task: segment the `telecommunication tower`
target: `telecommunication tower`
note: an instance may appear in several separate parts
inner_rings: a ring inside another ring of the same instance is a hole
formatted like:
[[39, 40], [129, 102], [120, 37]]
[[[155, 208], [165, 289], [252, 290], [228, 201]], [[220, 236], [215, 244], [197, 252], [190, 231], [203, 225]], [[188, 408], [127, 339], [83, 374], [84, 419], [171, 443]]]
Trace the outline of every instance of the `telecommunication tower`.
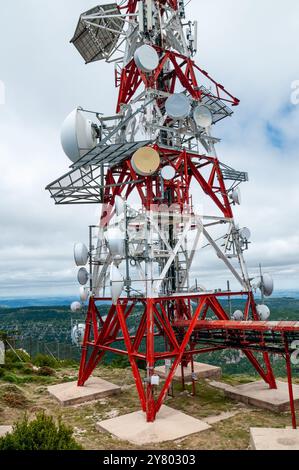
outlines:
[[[90, 227], [90, 249], [80, 242], [75, 245], [75, 262], [80, 268], [78, 272], [81, 301], [88, 302], [85, 330], [81, 324], [82, 353], [78, 385], [83, 386], [107, 351], [127, 356], [131, 365], [141, 405], [149, 422], [154, 420], [168, 393], [177, 368], [189, 365], [194, 372], [194, 356], [208, 352], [227, 349], [240, 349], [270, 388], [277, 387], [268, 352], [283, 354], [287, 361], [290, 396], [294, 427], [296, 423], [292, 386], [289, 344], [299, 333], [299, 323], [269, 323], [270, 311], [263, 299], [273, 293], [273, 281], [270, 275], [261, 271], [258, 276], [249, 277], [244, 257], [251, 237], [249, 229], [239, 227], [234, 219], [233, 206], [241, 204], [240, 185], [248, 180], [248, 174], [234, 169], [218, 160], [215, 147], [220, 140], [213, 135], [214, 126], [220, 121], [231, 116], [239, 101], [195, 62], [198, 40], [197, 21], [187, 21], [184, 0], [126, 0], [97, 6], [81, 15], [72, 42], [86, 63], [104, 60], [115, 65], [115, 85], [119, 90], [115, 114], [110, 116], [77, 107], [67, 118], [62, 127], [62, 145], [72, 164], [69, 171], [47, 187], [56, 204], [98, 204], [102, 208], [99, 224]], [[205, 287], [198, 282], [198, 261], [204, 249], [221, 262], [232, 278], [237, 288]], [[244, 309], [228, 313], [222, 300], [240, 298], [244, 299]], [[165, 362], [167, 372], [165, 381], [161, 382], [155, 371], [155, 365]], [[102, 316], [101, 307], [103, 302], [110, 303], [109, 313]], [[262, 302], [257, 306], [254, 295], [258, 288], [262, 293]], [[72, 310], [78, 311], [81, 304], [73, 303]], [[145, 375], [140, 371], [139, 364], [144, 363]]]

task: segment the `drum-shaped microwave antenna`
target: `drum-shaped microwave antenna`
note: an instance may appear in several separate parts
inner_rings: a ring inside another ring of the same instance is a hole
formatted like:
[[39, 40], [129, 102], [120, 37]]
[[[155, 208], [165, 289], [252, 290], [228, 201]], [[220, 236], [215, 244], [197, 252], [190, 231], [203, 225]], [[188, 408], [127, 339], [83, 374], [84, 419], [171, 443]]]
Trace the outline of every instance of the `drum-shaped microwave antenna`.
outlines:
[[213, 117], [212, 113], [208, 107], [204, 105], [198, 105], [200, 106], [196, 106], [193, 113], [193, 117], [195, 122], [198, 127], [207, 128], [211, 126], [213, 122]]
[[80, 268], [80, 270], [78, 272], [77, 278], [80, 285], [84, 286], [85, 285], [86, 285], [89, 279], [89, 274], [86, 268]]
[[239, 187], [238, 187], [234, 189], [231, 194], [231, 199], [235, 204], [240, 205], [241, 205], [241, 192]]
[[243, 321], [244, 317], [244, 313], [240, 310], [236, 310], [233, 314], [232, 317], [234, 321]]
[[180, 93], [176, 93], [167, 98], [165, 105], [166, 112], [169, 117], [174, 120], [180, 120], [184, 119], [190, 114], [191, 110], [191, 105], [189, 100], [184, 94]]
[[175, 175], [176, 175], [176, 171], [172, 166], [168, 165], [164, 167], [163, 168], [161, 171], [161, 175], [164, 180], [169, 181], [173, 179], [174, 179]]
[[241, 239], [245, 241], [248, 241], [251, 237], [251, 233], [249, 229], [246, 227], [242, 227], [244, 228], [240, 229], [239, 234]]
[[61, 142], [64, 152], [72, 162], [75, 162], [91, 150], [97, 145], [97, 134], [91, 121], [86, 118], [81, 110], [77, 108], [69, 114], [62, 125], [61, 134]]
[[120, 297], [124, 287], [124, 279], [119, 269], [113, 264], [112, 264], [110, 268], [110, 277], [111, 295], [113, 304], [116, 305], [119, 298]]
[[85, 244], [81, 243], [76, 243], [74, 246], [74, 257], [76, 265], [77, 266], [84, 266], [87, 264], [89, 255], [88, 250]]
[[142, 147], [136, 151], [132, 157], [131, 162], [133, 168], [136, 173], [141, 176], [150, 176], [157, 172], [159, 168], [161, 161], [159, 153], [154, 149], [150, 147]]
[[105, 238], [107, 242], [110, 253], [112, 257], [119, 257], [121, 258], [125, 256], [125, 233], [122, 231], [117, 227], [113, 228], [109, 228], [105, 233]]
[[72, 303], [70, 307], [72, 312], [75, 313], [80, 312], [82, 310], [82, 306], [80, 302], [76, 301]]
[[264, 305], [258, 305], [257, 308], [257, 312], [261, 321], [266, 321], [270, 318], [271, 312], [268, 306]]
[[77, 324], [72, 328], [71, 335], [72, 343], [77, 346], [81, 346], [83, 342], [85, 333], [85, 324]]
[[272, 276], [266, 273], [262, 275], [260, 286], [260, 289], [263, 295], [267, 296], [265, 297], [270, 297], [272, 294], [274, 290], [274, 282]]
[[89, 296], [89, 289], [83, 286], [81, 286], [80, 289], [80, 298], [82, 302], [86, 302], [88, 300]]
[[150, 73], [154, 71], [158, 67], [159, 63], [159, 58], [158, 54], [155, 49], [151, 46], [145, 44], [138, 48], [134, 54], [134, 58], [137, 68], [143, 72], [148, 73]]

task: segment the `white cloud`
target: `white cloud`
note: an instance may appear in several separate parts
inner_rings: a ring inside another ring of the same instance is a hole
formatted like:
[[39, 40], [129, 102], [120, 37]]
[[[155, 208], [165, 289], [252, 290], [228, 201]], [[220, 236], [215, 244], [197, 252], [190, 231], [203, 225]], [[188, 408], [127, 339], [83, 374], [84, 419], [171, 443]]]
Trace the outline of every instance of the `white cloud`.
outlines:
[[[0, 48], [1, 80], [6, 84], [6, 104], [0, 107], [0, 218], [1, 296], [23, 293], [69, 293], [77, 290], [72, 255], [72, 244], [78, 240], [87, 240], [88, 225], [94, 223], [95, 207], [56, 207], [44, 189], [47, 184], [67, 171], [68, 162], [62, 151], [59, 141], [59, 131], [62, 120], [77, 104], [108, 113], [114, 113], [117, 92], [113, 85], [113, 66], [101, 63], [85, 66], [79, 54], [68, 42], [73, 33], [80, 13], [95, 5], [91, 2], [83, 0], [46, 1], [30, 0], [19, 0], [1, 7], [0, 28], [3, 43], [10, 46]], [[291, 103], [292, 83], [299, 78], [297, 62], [299, 4], [291, 0], [286, 0], [283, 5], [269, 0], [226, 0], [193, 0], [188, 9], [190, 17], [198, 19], [200, 46], [196, 61], [231, 92], [241, 99], [240, 107], [235, 109], [235, 115], [214, 129], [214, 134], [224, 139], [218, 147], [219, 158], [237, 169], [249, 171], [250, 181], [242, 187], [243, 205], [234, 211], [241, 225], [248, 225], [252, 231], [252, 243], [245, 259], [254, 273], [260, 261], [274, 274], [278, 288], [297, 287], [299, 279], [299, 225], [297, 220], [299, 196], [298, 181], [299, 107]], [[205, 254], [199, 262], [199, 275], [205, 285], [215, 278], [222, 286], [227, 276], [215, 260], [210, 262]], [[14, 25], [11, 33], [11, 17]]]

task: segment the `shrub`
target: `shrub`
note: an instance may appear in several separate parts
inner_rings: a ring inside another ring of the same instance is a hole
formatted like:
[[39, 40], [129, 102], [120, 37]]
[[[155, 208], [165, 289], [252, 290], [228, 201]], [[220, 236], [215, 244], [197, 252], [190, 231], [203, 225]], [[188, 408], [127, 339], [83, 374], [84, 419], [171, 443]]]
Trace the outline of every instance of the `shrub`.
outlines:
[[39, 376], [55, 376], [56, 374], [55, 370], [47, 366], [44, 366], [42, 367], [35, 373]]
[[46, 415], [42, 412], [37, 414], [35, 419], [30, 423], [26, 415], [21, 422], [20, 421], [15, 424], [12, 433], [8, 434], [0, 439], [0, 450], [4, 450], [8, 451], [13, 450], [79, 450], [83, 448], [77, 443], [73, 437], [73, 432], [71, 428], [65, 425], [59, 420], [57, 425], [52, 417]]
[[59, 362], [51, 356], [46, 355], [42, 354], [38, 354], [34, 359], [33, 364], [39, 367], [49, 367], [54, 369], [58, 367], [59, 366]]
[[122, 356], [118, 356], [112, 360], [110, 364], [110, 367], [114, 369], [124, 369], [130, 366], [130, 364], [127, 358], [127, 357]]
[[16, 350], [16, 353], [15, 351], [10, 349], [11, 350], [7, 350], [5, 356], [5, 360], [7, 364], [24, 362], [27, 363], [30, 361], [30, 356], [26, 351], [19, 349]]
[[4, 385], [0, 387], [0, 398], [3, 403], [7, 406], [11, 407], [12, 408], [24, 408], [28, 405], [28, 401], [25, 395], [21, 389], [15, 385]]

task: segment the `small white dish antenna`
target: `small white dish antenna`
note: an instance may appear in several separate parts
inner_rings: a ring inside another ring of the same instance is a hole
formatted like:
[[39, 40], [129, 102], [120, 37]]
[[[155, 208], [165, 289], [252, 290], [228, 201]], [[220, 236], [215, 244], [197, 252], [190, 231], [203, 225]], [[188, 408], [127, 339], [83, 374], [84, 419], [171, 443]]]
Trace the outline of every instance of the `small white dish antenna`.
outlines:
[[125, 210], [125, 206], [126, 204], [124, 200], [120, 196], [116, 196], [115, 199], [115, 205], [116, 215], [119, 217], [124, 214]]
[[250, 240], [251, 236], [251, 232], [250, 231], [247, 227], [242, 227], [244, 228], [240, 229], [239, 233], [240, 237], [242, 240], [246, 241]]
[[112, 257], [119, 257], [123, 258], [125, 255], [125, 233], [122, 231], [117, 227], [113, 228], [109, 228], [105, 233], [105, 238], [107, 242], [110, 253]]
[[190, 114], [191, 110], [191, 105], [189, 100], [184, 94], [180, 93], [176, 93], [167, 98], [165, 105], [166, 112], [168, 116], [174, 120], [182, 120], [186, 118]]
[[238, 187], [233, 190], [231, 195], [231, 199], [235, 204], [240, 205], [241, 205], [241, 192], [239, 187]]
[[138, 69], [145, 73], [150, 73], [154, 71], [158, 67], [159, 63], [159, 57], [156, 51], [152, 46], [148, 45], [145, 44], [138, 48], [134, 54], [134, 58], [136, 65]]
[[63, 123], [61, 131], [61, 142], [64, 152], [72, 162], [75, 162], [91, 150], [97, 145], [97, 138], [95, 128], [94, 130], [92, 121], [86, 119], [86, 118], [81, 110], [77, 108], [69, 114]]
[[82, 286], [86, 285], [89, 279], [89, 274], [86, 268], [80, 268], [78, 272], [77, 278], [80, 285]]
[[161, 175], [164, 180], [169, 181], [173, 179], [174, 179], [175, 175], [176, 175], [176, 171], [173, 167], [169, 165], [170, 166], [165, 166], [161, 171]]
[[73, 344], [75, 344], [77, 346], [83, 345], [82, 344], [84, 339], [85, 331], [85, 324], [77, 324], [72, 328], [71, 337]]
[[81, 286], [80, 289], [80, 298], [82, 302], [86, 302], [88, 300], [89, 296], [89, 289], [83, 286]]
[[213, 117], [212, 113], [208, 107], [204, 105], [198, 105], [200, 106], [196, 106], [193, 113], [193, 117], [195, 122], [198, 127], [207, 128], [208, 128], [212, 125], [213, 121]]
[[74, 257], [76, 265], [77, 266], [85, 266], [87, 263], [88, 262], [89, 254], [88, 250], [85, 244], [81, 243], [76, 243], [74, 246]]
[[241, 310], [237, 310], [233, 313], [232, 317], [234, 321], [243, 321], [244, 319], [244, 314]]
[[70, 307], [72, 312], [75, 313], [80, 312], [82, 310], [82, 306], [80, 302], [76, 301], [72, 303]]
[[262, 275], [260, 285], [259, 287], [262, 292], [263, 295], [267, 297], [269, 297], [273, 294], [274, 288], [274, 282], [272, 276], [266, 273]]
[[123, 276], [118, 268], [113, 264], [112, 264], [110, 268], [110, 277], [111, 295], [113, 304], [116, 305], [121, 294], [124, 288], [124, 280]]
[[268, 306], [264, 305], [258, 305], [257, 308], [257, 312], [261, 321], [266, 321], [270, 318], [271, 312]]

